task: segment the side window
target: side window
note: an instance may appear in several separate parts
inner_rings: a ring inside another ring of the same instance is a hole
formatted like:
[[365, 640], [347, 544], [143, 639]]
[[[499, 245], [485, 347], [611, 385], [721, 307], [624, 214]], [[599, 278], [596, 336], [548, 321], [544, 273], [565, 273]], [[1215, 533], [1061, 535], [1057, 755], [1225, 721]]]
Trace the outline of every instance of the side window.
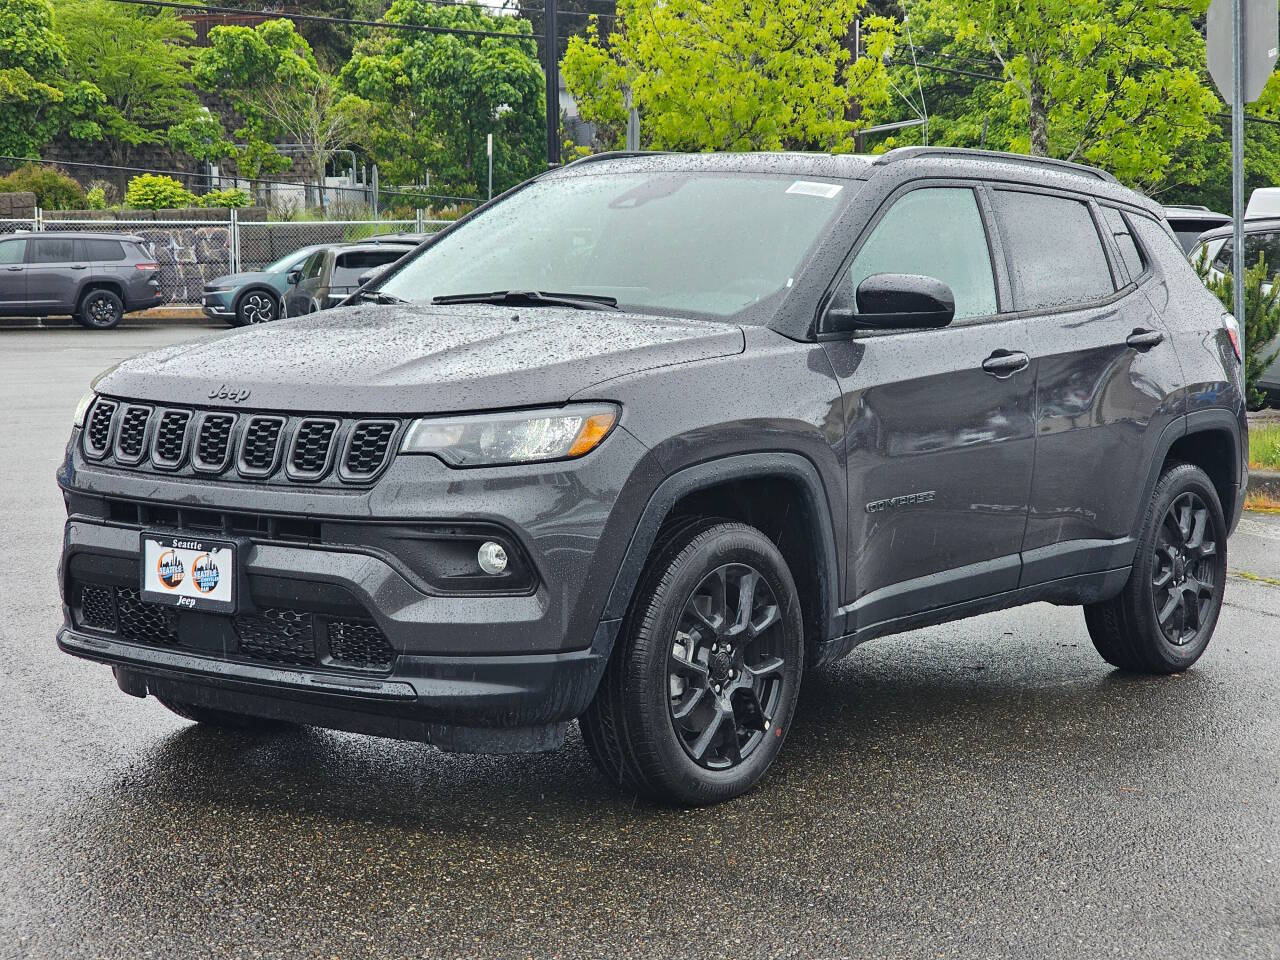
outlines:
[[[1138, 280], [1146, 270], [1146, 263], [1136, 243], [1124, 214], [1119, 209], [1103, 206], [1102, 210], [1105, 222], [1111, 232], [1130, 282]], [[1122, 278], [1117, 278], [1117, 286], [1125, 286]]]
[[307, 260], [302, 269], [302, 280], [312, 279], [320, 275], [326, 253], [324, 250], [314, 252]]
[[119, 262], [125, 259], [124, 247], [120, 241], [111, 239], [100, 239], [88, 238], [77, 242], [83, 248], [76, 258], [94, 262]]
[[933, 277], [949, 285], [955, 298], [957, 320], [994, 315], [997, 311], [994, 277], [986, 234], [973, 189], [961, 187], [917, 189], [897, 200], [872, 231], [858, 252], [850, 268], [845, 293], [851, 301], [859, 284], [869, 276], [884, 273], [919, 274]]
[[[1280, 233], [1270, 232], [1268, 233], [1248, 233], [1245, 237], [1245, 265], [1246, 269], [1256, 266], [1260, 257], [1264, 258], [1270, 273], [1280, 271]], [[1228, 237], [1214, 261], [1213, 266], [1221, 272], [1230, 273], [1233, 268], [1233, 256], [1234, 246], [1233, 239]]]
[[340, 255], [336, 261], [331, 286], [338, 287], [356, 287], [359, 276], [372, 268], [392, 263], [401, 258], [406, 251], [396, 249], [360, 251]]
[[39, 237], [30, 239], [31, 251], [28, 262], [38, 264], [68, 263], [72, 261], [74, 243], [72, 238], [62, 237]]
[[998, 189], [994, 194], [997, 212], [1009, 259], [1016, 309], [1023, 311], [1067, 307], [1111, 296], [1115, 288], [1109, 264], [1090, 209], [1084, 202], [1063, 197]]
[[0, 265], [17, 265], [23, 263], [27, 239], [13, 239], [0, 242]]

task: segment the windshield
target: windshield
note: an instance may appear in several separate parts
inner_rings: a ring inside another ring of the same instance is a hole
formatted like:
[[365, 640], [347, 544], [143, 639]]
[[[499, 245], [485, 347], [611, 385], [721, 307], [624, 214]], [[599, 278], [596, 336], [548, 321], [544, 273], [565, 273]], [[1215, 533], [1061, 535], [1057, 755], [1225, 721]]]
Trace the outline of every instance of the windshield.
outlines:
[[802, 180], [791, 176], [645, 172], [558, 177], [533, 183], [462, 224], [411, 259], [378, 287], [381, 293], [424, 304], [436, 297], [510, 290], [615, 297], [621, 308], [645, 312], [678, 312], [727, 317], [789, 289], [801, 264], [858, 184], [847, 181]]
[[299, 267], [311, 253], [320, 248], [312, 246], [293, 251], [262, 268], [262, 272], [271, 273], [281, 272]]

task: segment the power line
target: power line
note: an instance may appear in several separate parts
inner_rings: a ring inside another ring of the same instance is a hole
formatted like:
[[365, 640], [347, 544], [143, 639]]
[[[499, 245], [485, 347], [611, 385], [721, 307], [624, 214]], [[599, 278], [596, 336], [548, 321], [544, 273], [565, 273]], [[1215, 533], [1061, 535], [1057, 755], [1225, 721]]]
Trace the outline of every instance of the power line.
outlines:
[[[0, 162], [42, 163], [60, 166], [80, 167], [127, 172], [156, 174], [210, 181], [216, 178], [207, 174], [89, 162], [60, 160], [55, 158], [37, 158], [0, 155]], [[432, 194], [418, 191], [379, 187], [379, 194], [417, 197], [458, 202], [478, 202], [480, 198]], [[215, 179], [236, 181], [243, 180], [255, 184], [296, 187], [308, 185], [297, 181], [272, 180], [228, 175], [220, 175]], [[330, 186], [325, 189], [352, 191], [357, 190], [366, 191], [372, 189], [368, 184], [347, 186]]]

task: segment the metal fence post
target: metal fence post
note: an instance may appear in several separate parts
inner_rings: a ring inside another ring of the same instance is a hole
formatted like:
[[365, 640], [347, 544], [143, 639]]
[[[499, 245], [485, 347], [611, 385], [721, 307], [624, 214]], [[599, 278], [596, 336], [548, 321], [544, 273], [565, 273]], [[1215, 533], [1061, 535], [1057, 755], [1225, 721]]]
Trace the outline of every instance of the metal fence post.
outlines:
[[44, 230], [43, 210], [38, 206], [34, 207], [33, 220], [33, 231], [38, 232]]
[[229, 255], [229, 273], [240, 273], [241, 252], [240, 247], [240, 237], [238, 213], [236, 208], [232, 207], [229, 211], [229, 234], [228, 239]]
[[425, 231], [425, 211], [421, 208], [415, 208], [415, 232], [422, 233]]

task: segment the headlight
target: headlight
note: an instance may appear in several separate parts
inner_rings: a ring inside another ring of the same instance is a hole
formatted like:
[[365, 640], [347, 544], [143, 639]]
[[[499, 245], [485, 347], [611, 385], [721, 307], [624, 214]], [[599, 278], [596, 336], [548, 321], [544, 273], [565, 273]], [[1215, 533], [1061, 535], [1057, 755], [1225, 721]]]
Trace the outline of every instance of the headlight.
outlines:
[[538, 462], [580, 457], [597, 447], [610, 432], [617, 420], [617, 408], [609, 405], [594, 404], [456, 417], [423, 418], [415, 421], [407, 432], [401, 447], [401, 453], [435, 455], [451, 466], [466, 467]]
[[73, 421], [75, 427], [83, 427], [86, 415], [97, 395], [91, 390], [81, 398], [76, 406]]

